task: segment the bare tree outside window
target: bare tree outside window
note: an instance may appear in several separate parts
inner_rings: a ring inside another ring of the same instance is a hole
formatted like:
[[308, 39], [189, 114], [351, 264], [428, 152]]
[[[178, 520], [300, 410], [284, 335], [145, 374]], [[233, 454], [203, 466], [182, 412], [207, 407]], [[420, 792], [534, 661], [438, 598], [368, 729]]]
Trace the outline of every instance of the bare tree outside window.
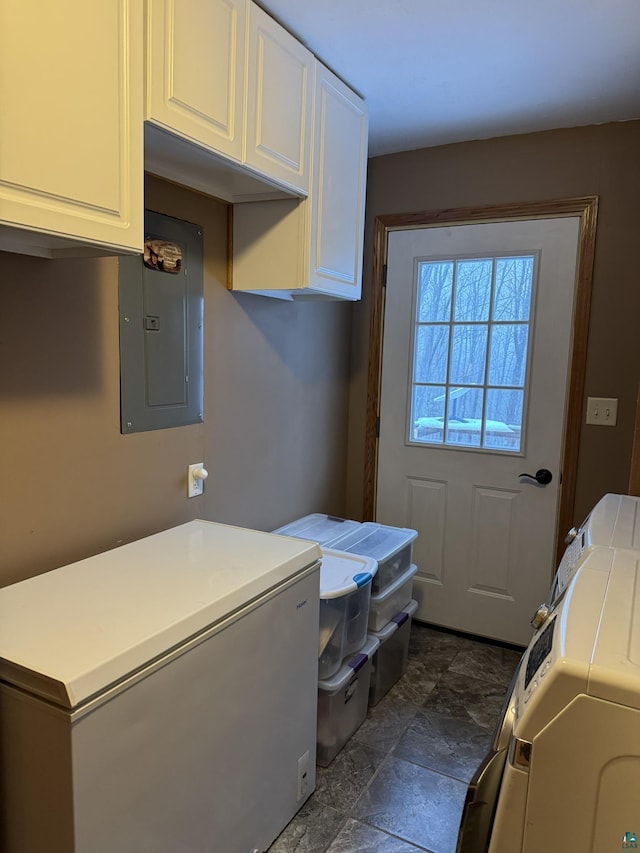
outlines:
[[534, 275], [534, 255], [418, 262], [416, 281], [416, 311], [413, 356], [413, 374], [409, 441], [482, 448], [518, 453], [522, 446], [522, 426]]

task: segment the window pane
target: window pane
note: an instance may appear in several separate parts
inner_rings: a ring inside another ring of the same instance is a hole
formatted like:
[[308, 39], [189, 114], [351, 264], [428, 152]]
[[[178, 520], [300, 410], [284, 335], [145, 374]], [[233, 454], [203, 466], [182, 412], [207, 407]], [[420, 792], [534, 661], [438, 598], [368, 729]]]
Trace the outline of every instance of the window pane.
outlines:
[[455, 321], [488, 321], [490, 300], [492, 259], [480, 259], [478, 260], [466, 260], [457, 262], [454, 316]]
[[447, 422], [446, 444], [469, 446], [480, 446], [481, 434], [483, 390], [474, 388], [454, 388], [449, 390], [449, 402]]
[[416, 327], [416, 342], [414, 358], [414, 382], [445, 382], [448, 356], [449, 330], [449, 325], [429, 325]]
[[514, 452], [519, 452], [521, 448], [522, 415], [524, 395], [522, 391], [494, 389], [488, 389], [487, 398], [484, 447]]
[[496, 259], [496, 274], [493, 319], [498, 321], [505, 320], [528, 320], [530, 315], [533, 274], [533, 256]]
[[415, 330], [410, 420], [407, 430], [409, 441], [434, 445], [465, 447], [495, 451], [520, 452], [523, 444], [523, 413], [525, 402], [530, 317], [532, 308], [535, 255], [419, 262], [417, 268]]
[[526, 369], [528, 333], [528, 324], [505, 324], [492, 327], [488, 384], [497, 385], [523, 386]]
[[451, 358], [451, 368], [449, 380], [451, 384], [482, 384], [484, 380], [487, 340], [487, 325], [453, 325], [453, 342]]
[[442, 443], [444, 434], [443, 429], [445, 390], [444, 386], [414, 386], [412, 397], [411, 428], [410, 440], [414, 441]]
[[420, 262], [418, 269], [418, 279], [419, 283], [417, 313], [418, 322], [441, 321], [450, 321], [451, 297], [453, 277], [453, 262]]

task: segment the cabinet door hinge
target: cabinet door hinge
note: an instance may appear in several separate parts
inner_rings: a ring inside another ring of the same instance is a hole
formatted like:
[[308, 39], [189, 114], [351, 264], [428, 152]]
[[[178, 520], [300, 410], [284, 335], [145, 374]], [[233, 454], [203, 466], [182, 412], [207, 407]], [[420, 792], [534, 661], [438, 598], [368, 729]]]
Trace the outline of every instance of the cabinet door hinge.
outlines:
[[375, 427], [376, 431], [376, 438], [379, 438], [380, 434], [380, 416], [376, 416], [376, 423]]
[[385, 289], [387, 285], [387, 269], [388, 269], [386, 264], [383, 265], [382, 278], [382, 285]]

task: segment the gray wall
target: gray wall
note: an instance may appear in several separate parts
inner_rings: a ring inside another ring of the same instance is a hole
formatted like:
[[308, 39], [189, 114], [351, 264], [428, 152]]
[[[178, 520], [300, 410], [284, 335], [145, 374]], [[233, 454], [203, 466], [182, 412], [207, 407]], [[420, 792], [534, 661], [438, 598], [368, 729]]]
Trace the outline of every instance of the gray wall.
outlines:
[[[344, 513], [351, 305], [332, 302], [296, 304], [227, 291], [227, 206], [157, 179], [149, 179], [146, 190], [146, 207], [204, 226], [205, 349], [205, 424], [122, 436], [119, 427], [118, 262], [116, 258], [49, 261], [0, 252], [0, 586], [33, 575], [196, 517], [268, 530], [310, 511]], [[210, 473], [204, 496], [189, 500], [186, 496], [187, 464], [203, 460]]]
[[[328, 302], [298, 305], [226, 291], [227, 206], [153, 178], [147, 182], [147, 207], [203, 225], [205, 246], [205, 424], [122, 437], [119, 430], [117, 258], [44, 261], [0, 252], [0, 585], [13, 582], [197, 516], [267, 530], [310, 511], [361, 517], [362, 475], [373, 220], [377, 214], [597, 194], [600, 200], [586, 394], [620, 398], [618, 428], [582, 427], [580, 449], [576, 521], [606, 491], [626, 491], [639, 372], [637, 319], [640, 315], [640, 284], [635, 255], [640, 225], [640, 166], [640, 121], [451, 145], [371, 159], [369, 166], [364, 297], [357, 305]], [[203, 498], [186, 499], [186, 465], [203, 460], [211, 473]]]

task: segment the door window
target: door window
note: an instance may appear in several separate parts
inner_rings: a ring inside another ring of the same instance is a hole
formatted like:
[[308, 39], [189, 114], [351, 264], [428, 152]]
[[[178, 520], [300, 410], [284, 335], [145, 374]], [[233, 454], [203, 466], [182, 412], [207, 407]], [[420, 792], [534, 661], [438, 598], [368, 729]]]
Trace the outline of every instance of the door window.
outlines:
[[523, 414], [525, 409], [527, 368], [531, 337], [530, 326], [534, 285], [535, 255], [527, 255], [417, 261], [414, 287], [415, 310], [408, 434], [409, 443], [472, 448], [517, 453], [524, 447]]

